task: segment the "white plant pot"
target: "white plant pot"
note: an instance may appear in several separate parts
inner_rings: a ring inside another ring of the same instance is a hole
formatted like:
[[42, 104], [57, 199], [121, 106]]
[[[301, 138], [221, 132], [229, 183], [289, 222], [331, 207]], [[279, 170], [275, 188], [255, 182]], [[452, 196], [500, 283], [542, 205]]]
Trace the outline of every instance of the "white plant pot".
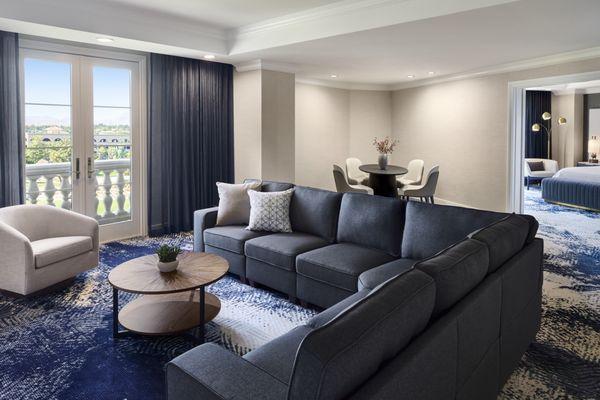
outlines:
[[157, 264], [157, 268], [158, 268], [160, 272], [172, 272], [176, 270], [178, 266], [180, 260], [176, 260], [171, 262], [166, 262], [166, 263], [158, 261]]

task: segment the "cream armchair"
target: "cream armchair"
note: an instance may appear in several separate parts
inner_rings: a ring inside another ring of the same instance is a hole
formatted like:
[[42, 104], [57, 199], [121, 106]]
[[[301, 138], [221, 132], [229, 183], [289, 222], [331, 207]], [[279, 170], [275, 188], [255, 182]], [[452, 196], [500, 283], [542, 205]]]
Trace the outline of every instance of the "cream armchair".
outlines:
[[99, 247], [98, 224], [95, 219], [72, 212], [50, 206], [32, 205], [21, 205], [9, 207], [0, 208], [0, 290], [6, 291], [22, 295], [28, 295], [69, 279], [84, 271], [96, 267], [99, 261]]
[[[557, 161], [549, 159], [525, 158], [524, 161], [524, 175], [526, 183], [527, 188], [529, 189], [531, 182], [541, 182], [544, 178], [548, 178], [553, 176], [559, 170]], [[540, 163], [544, 164], [543, 165], [543, 170], [540, 169], [532, 171], [531, 165], [535, 165]]]

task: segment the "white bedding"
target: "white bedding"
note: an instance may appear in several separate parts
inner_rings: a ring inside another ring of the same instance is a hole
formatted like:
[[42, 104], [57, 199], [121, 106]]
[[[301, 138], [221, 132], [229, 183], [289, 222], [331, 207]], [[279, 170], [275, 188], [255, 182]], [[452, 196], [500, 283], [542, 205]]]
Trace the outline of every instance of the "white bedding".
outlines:
[[584, 181], [592, 181], [600, 183], [600, 166], [594, 166], [590, 167], [571, 167], [562, 169], [557, 172], [554, 176], [554, 178], [559, 178], [563, 180]]

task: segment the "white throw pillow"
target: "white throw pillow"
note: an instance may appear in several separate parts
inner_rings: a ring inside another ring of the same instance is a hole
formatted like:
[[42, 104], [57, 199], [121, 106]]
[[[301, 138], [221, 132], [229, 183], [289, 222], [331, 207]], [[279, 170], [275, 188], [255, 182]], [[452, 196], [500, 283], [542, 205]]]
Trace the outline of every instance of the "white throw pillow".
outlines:
[[231, 225], [248, 225], [250, 214], [250, 200], [247, 192], [259, 189], [261, 185], [261, 181], [255, 181], [242, 184], [232, 184], [217, 182], [219, 198], [216, 226]]
[[248, 230], [274, 232], [292, 232], [289, 215], [290, 203], [294, 190], [293, 188], [285, 191], [275, 192], [260, 192], [254, 191], [248, 192], [250, 199], [251, 209]]

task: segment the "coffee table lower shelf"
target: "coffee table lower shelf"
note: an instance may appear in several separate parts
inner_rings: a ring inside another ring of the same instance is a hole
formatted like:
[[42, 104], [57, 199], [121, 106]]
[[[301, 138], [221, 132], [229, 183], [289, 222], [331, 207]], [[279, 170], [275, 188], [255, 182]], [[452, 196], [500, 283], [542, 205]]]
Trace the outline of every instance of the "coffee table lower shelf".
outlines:
[[[170, 294], [142, 295], [124, 306], [118, 313], [118, 323], [128, 331], [119, 331], [117, 324], [114, 337], [118, 337], [128, 332], [144, 335], [172, 335], [179, 334], [197, 327], [203, 328], [205, 323], [214, 319], [219, 312], [221, 307], [220, 300], [212, 294], [204, 292], [204, 311], [203, 316], [200, 310], [200, 290], [196, 290]], [[200, 329], [201, 337], [197, 338], [200, 342], [204, 342], [204, 329]], [[115, 306], [115, 311], [118, 310], [118, 302]], [[203, 317], [204, 321], [200, 322]]]

